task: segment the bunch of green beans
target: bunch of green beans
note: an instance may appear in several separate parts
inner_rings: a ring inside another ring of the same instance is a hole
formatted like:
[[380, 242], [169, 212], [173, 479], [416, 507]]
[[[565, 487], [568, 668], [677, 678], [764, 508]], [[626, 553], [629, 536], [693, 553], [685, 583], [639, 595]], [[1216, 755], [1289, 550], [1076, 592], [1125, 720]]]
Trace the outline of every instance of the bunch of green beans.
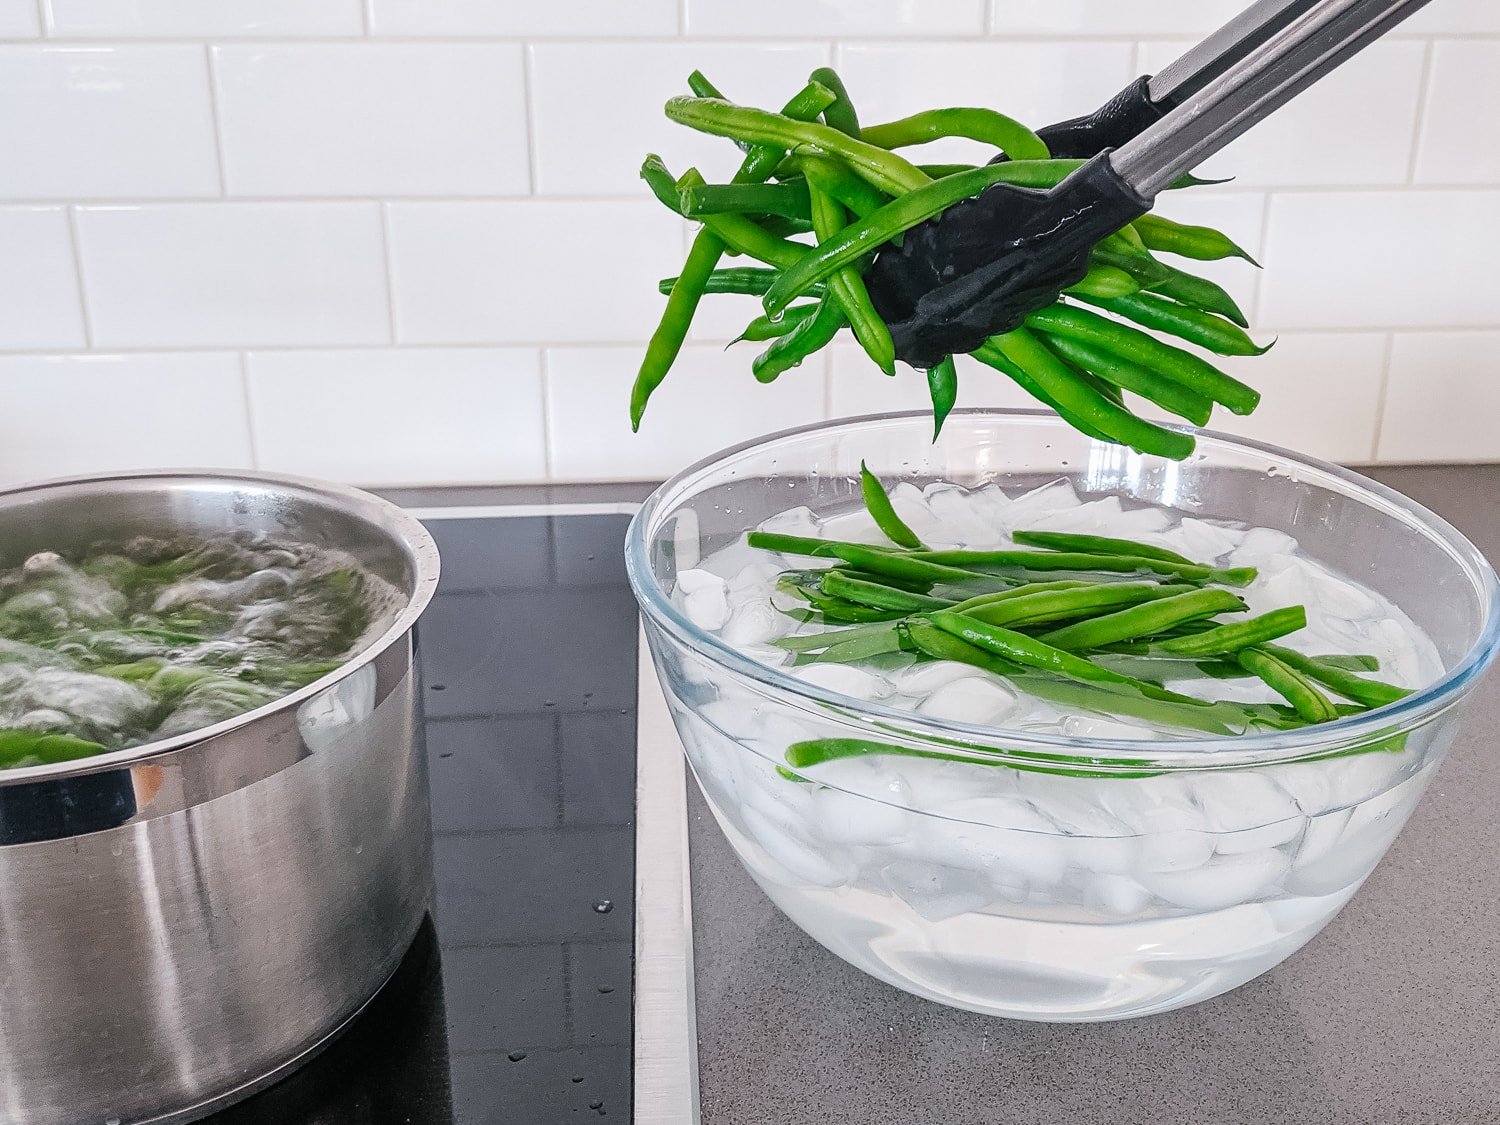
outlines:
[[[631, 424], [638, 430], [648, 401], [675, 363], [701, 299], [706, 293], [759, 296], [763, 308], [736, 340], [766, 344], [750, 365], [756, 379], [770, 383], [848, 330], [877, 367], [890, 376], [896, 372], [891, 334], [870, 301], [862, 277], [878, 250], [913, 227], [998, 183], [1036, 190], [1054, 187], [1083, 162], [1053, 158], [1035, 131], [990, 109], [944, 107], [885, 123], [863, 125], [838, 74], [825, 66], [778, 113], [733, 103], [699, 71], [688, 78], [693, 95], [672, 98], [666, 116], [695, 130], [731, 139], [744, 151], [740, 168], [728, 183], [708, 183], [696, 168], [675, 177], [654, 154], [640, 174], [661, 203], [701, 226], [681, 273], [658, 283], [668, 301], [631, 391]], [[1246, 332], [1247, 318], [1220, 285], [1160, 260], [1159, 253], [1192, 260], [1253, 259], [1223, 233], [1150, 214], [1109, 235], [1092, 250], [1087, 274], [1052, 305], [1035, 311], [1014, 331], [992, 337], [971, 354], [982, 365], [1009, 377], [1087, 436], [1173, 459], [1185, 458], [1195, 446], [1191, 433], [1146, 420], [1136, 413], [1135, 398], [1196, 426], [1206, 425], [1216, 404], [1240, 415], [1254, 410], [1260, 394], [1200, 355], [1247, 356], [1265, 352]], [[961, 137], [996, 147], [1007, 159], [977, 166], [913, 164], [896, 150], [947, 137]], [[925, 372], [934, 418], [934, 441], [957, 400], [959, 373], [951, 355]], [[722, 266], [726, 254], [754, 260], [758, 266]], [[1175, 188], [1210, 182], [1187, 176]], [[1175, 337], [1197, 351], [1163, 341]]]
[[[874, 545], [755, 531], [748, 534], [748, 545], [784, 556], [832, 562], [828, 568], [784, 571], [778, 584], [782, 612], [829, 628], [772, 642], [795, 654], [795, 664], [941, 660], [963, 662], [1012, 681], [1033, 695], [1096, 712], [1200, 732], [1227, 734], [1321, 723], [1391, 703], [1408, 694], [1407, 690], [1363, 674], [1380, 667], [1371, 657], [1316, 656], [1276, 643], [1306, 627], [1306, 609], [1299, 604], [1252, 616], [1237, 590], [1256, 580], [1254, 568], [1215, 568], [1162, 548], [1125, 539], [1057, 532], [1016, 531], [1014, 548], [992, 551], [930, 550], [900, 515], [881, 481], [862, 463], [859, 484], [865, 507], [890, 545]], [[1222, 679], [1256, 676], [1282, 698], [1282, 704], [1245, 704], [1189, 696], [1163, 687], [1164, 681], [1187, 678]]]

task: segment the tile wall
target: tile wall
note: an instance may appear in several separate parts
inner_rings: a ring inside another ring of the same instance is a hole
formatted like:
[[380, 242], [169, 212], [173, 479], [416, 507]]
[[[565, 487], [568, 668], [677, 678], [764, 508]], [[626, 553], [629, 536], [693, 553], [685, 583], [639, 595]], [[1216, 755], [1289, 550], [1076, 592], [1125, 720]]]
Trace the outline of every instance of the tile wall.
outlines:
[[[646, 197], [635, 171], [646, 149], [717, 174], [734, 160], [729, 146], [667, 126], [659, 107], [697, 66], [739, 101], [778, 103], [818, 64], [837, 64], [869, 120], [939, 104], [987, 104], [1039, 123], [1088, 110], [1140, 73], [1153, 71], [1240, 6], [1210, 0], [477, 0], [0, 0], [0, 482], [143, 465], [255, 467], [380, 484], [656, 478], [732, 440], [820, 417], [922, 404], [921, 377], [880, 378], [851, 347], [837, 347], [767, 389], [748, 378], [748, 351], [722, 348], [754, 310], [743, 300], [708, 314], [637, 436], [625, 416], [627, 387], [661, 303], [653, 282], [676, 271], [686, 241], [683, 226]], [[1235, 182], [1173, 196], [1163, 213], [1224, 227], [1266, 265], [1211, 268], [1240, 296], [1260, 334], [1281, 340], [1267, 358], [1236, 364], [1267, 393], [1261, 412], [1231, 428], [1346, 462], [1500, 460], [1500, 363], [1500, 2], [1440, 0], [1205, 167]], [[1016, 390], [977, 370], [965, 377], [961, 404], [1021, 403]]]

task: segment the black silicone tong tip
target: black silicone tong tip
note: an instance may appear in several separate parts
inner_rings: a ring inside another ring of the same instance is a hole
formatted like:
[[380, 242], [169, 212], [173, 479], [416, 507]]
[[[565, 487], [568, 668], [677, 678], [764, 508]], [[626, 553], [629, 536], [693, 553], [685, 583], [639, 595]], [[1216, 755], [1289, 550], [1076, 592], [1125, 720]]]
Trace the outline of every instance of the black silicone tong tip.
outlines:
[[874, 306], [890, 329], [898, 358], [916, 367], [928, 368], [948, 355], [973, 351], [990, 336], [1016, 329], [1029, 313], [1050, 304], [1087, 273], [1089, 253], [1095, 243], [1148, 210], [1150, 206], [1117, 176], [1104, 153], [1091, 160], [1047, 192], [998, 183], [907, 232], [900, 247], [889, 243], [880, 250], [865, 278]]

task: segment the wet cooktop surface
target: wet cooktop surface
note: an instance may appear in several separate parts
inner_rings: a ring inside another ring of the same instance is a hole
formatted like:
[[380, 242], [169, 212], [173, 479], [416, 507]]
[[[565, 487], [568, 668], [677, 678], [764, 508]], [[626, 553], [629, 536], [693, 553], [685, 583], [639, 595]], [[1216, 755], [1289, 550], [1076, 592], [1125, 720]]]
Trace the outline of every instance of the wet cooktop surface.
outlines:
[[325, 1053], [278, 1085], [207, 1120], [217, 1125], [446, 1125], [549, 1124], [607, 1117], [630, 1119], [637, 618], [624, 574], [622, 547], [628, 516], [576, 516], [429, 520], [443, 558], [440, 592], [420, 624], [418, 644], [424, 681], [435, 840], [437, 919], [426, 923], [399, 971], [372, 1004]]

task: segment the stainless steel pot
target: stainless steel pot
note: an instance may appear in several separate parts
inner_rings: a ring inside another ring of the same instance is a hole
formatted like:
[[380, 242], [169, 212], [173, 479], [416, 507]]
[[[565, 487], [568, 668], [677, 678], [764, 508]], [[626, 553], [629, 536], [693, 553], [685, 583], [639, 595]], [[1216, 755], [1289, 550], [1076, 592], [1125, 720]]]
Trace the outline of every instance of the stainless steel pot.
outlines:
[[41, 550], [69, 551], [103, 539], [147, 533], [255, 530], [344, 549], [408, 595], [399, 619], [376, 642], [336, 672], [270, 705], [202, 731], [82, 761], [0, 772], [0, 1124], [68, 1125], [188, 1120], [264, 1085], [323, 1043], [367, 1002], [396, 968], [431, 899], [430, 819], [413, 630], [438, 581], [437, 548], [419, 523], [392, 505], [356, 490], [297, 479], [193, 472], [99, 476], [0, 492], [0, 563], [8, 567]]

